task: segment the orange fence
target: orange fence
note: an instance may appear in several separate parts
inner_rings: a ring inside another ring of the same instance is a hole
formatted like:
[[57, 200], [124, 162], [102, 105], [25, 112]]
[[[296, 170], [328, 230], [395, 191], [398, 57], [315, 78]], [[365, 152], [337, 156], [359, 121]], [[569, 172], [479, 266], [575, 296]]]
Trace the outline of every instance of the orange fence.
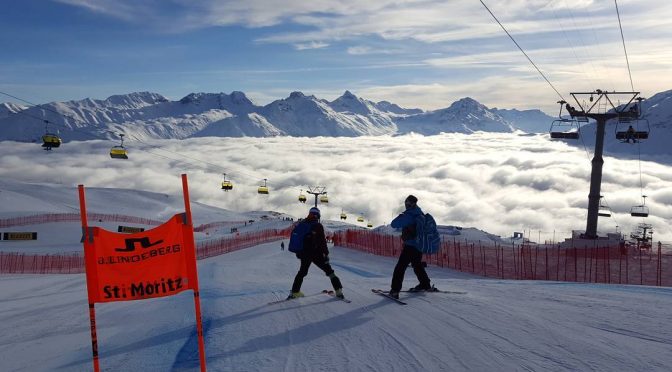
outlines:
[[[50, 254], [44, 255], [17, 253], [6, 253], [0, 252], [0, 274], [72, 274], [84, 272], [84, 254]], [[262, 230], [254, 232], [237, 234], [235, 236], [197, 242], [196, 254], [198, 259], [203, 259], [280, 239], [289, 237], [291, 228], [280, 230], [276, 229]]]
[[[20, 217], [16, 217], [4, 219], [0, 219], [0, 228], [4, 228], [16, 226], [33, 225], [60, 222], [81, 222], [80, 213], [54, 213], [52, 214], [43, 214]], [[158, 226], [164, 222], [145, 218], [124, 215], [112, 214], [88, 213], [88, 218], [93, 221], [106, 222], [120, 222]]]
[[[48, 223], [69, 222], [82, 222], [79, 213], [55, 213], [51, 214], [42, 214], [19, 217], [0, 219], [0, 228], [4, 228], [17, 226], [36, 225]], [[102, 222], [116, 222], [137, 224], [153, 226], [159, 226], [166, 221], [161, 221], [127, 215], [113, 214], [87, 213], [88, 220]], [[201, 232], [224, 227], [235, 226], [242, 226], [246, 221], [220, 221], [200, 225], [194, 227], [194, 232]]]
[[[626, 250], [619, 247], [583, 247], [561, 248], [557, 245], [515, 245], [487, 244], [479, 242], [461, 242], [455, 239], [443, 241], [439, 253], [424, 256], [424, 260], [429, 264], [487, 277], [506, 279], [520, 279], [602, 283], [634, 284], [660, 286], [672, 286], [672, 251], [663, 249], [660, 243], [650, 252]], [[396, 257], [401, 252], [402, 244], [399, 236], [381, 234], [364, 230], [345, 230], [333, 234], [332, 238], [335, 245], [341, 246], [376, 255]]]

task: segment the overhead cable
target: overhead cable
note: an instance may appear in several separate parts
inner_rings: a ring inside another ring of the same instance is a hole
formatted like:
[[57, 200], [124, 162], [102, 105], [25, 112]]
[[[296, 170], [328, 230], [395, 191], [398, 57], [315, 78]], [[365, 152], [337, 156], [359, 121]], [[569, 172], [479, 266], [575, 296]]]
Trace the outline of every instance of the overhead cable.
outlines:
[[626, 46], [624, 39], [623, 31], [621, 22], [619, 9], [618, 7], [617, 0], [614, 0], [618, 19], [620, 32], [622, 40], [623, 47], [625, 55], [628, 72], [632, 91], [635, 91], [630, 67], [629, 62]]
[[481, 3], [491, 15], [504, 31], [514, 43], [523, 54], [539, 73], [543, 78], [556, 93], [562, 100], [566, 100], [564, 98], [543, 73], [531, 59], [504, 26], [482, 0], [479, 0]]

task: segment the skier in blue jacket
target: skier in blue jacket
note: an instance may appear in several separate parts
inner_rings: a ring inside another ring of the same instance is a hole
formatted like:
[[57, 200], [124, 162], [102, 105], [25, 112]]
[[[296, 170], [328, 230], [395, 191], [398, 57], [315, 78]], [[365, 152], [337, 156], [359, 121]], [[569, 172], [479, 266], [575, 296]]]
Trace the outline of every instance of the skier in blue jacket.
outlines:
[[398, 298], [402, 285], [406, 269], [409, 263], [412, 265], [415, 274], [420, 282], [413, 290], [417, 291], [430, 290], [432, 287], [428, 276], [422, 264], [422, 253], [417, 247], [417, 224], [418, 217], [423, 215], [422, 211], [417, 205], [418, 198], [410, 194], [405, 200], [405, 211], [394, 219], [391, 223], [392, 228], [402, 228], [402, 233], [401, 238], [403, 242], [403, 248], [396, 265], [394, 271], [391, 284], [391, 289], [389, 293], [391, 297]]

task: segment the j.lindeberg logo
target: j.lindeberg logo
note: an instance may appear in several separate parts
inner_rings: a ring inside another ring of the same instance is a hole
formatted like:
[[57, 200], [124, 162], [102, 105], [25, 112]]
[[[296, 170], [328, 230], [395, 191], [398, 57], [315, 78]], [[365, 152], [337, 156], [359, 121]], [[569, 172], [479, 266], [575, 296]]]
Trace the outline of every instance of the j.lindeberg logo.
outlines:
[[[96, 259], [98, 264], [114, 264], [135, 263], [150, 259], [157, 257], [180, 253], [183, 250], [181, 244], [171, 244], [157, 246], [164, 241], [163, 240], [159, 240], [151, 244], [149, 238], [141, 238], [139, 239], [126, 239], [126, 248], [115, 248], [116, 251], [123, 252], [124, 254], [105, 256], [100, 256]], [[136, 253], [126, 254], [135, 251], [135, 243], [140, 243], [143, 249]]]
[[142, 248], [148, 248], [162, 243], [164, 240], [159, 240], [153, 243], [150, 243], [150, 239], [147, 237], [140, 238], [133, 238], [125, 239], [125, 248], [115, 248], [116, 251], [121, 252], [134, 252], [136, 243], [140, 244]]

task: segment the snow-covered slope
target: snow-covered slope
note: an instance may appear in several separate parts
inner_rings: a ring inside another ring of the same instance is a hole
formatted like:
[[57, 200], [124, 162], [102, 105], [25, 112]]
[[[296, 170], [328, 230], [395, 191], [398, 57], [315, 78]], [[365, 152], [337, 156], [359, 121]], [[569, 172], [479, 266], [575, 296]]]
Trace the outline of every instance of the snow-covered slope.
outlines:
[[[397, 259], [370, 255], [339, 247], [330, 247], [330, 263], [344, 285], [344, 293], [352, 302], [346, 303], [320, 293], [331, 286], [328, 279], [319, 269], [312, 267], [302, 286], [305, 298], [267, 305], [286, 296], [300, 264], [293, 254], [281, 250], [277, 241], [198, 261], [203, 332], [208, 369], [214, 371], [475, 371], [586, 371], [668, 371], [672, 360], [672, 323], [668, 322], [672, 299], [671, 288], [543, 281], [491, 280], [430, 266], [427, 270], [433, 284], [442, 289], [468, 292], [464, 294], [401, 294], [408, 305], [402, 306], [370, 292], [371, 287], [387, 289]], [[0, 356], [3, 371], [88, 371], [92, 369], [89, 313], [85, 275], [0, 275], [0, 325]], [[198, 371], [198, 352], [192, 292], [188, 291], [170, 297], [95, 305], [100, 370], [121, 371]], [[87, 202], [96, 213], [121, 203], [129, 215], [153, 217], [155, 213], [177, 207], [182, 199], [123, 190], [88, 189]], [[29, 197], [19, 201], [24, 210], [40, 210], [47, 201], [71, 204], [77, 195], [64, 197], [48, 187], [25, 186], [11, 192]], [[61, 239], [80, 245], [81, 229], [63, 229], [57, 224], [52, 229]], [[410, 268], [403, 283], [404, 289], [417, 283]], [[204, 220], [207, 208], [193, 208], [194, 218]], [[9, 189], [5, 183], [1, 195]], [[223, 219], [239, 217], [220, 215]], [[256, 223], [251, 228], [264, 228]]]
[[[19, 182], [11, 180], [0, 180], [0, 218], [49, 213], [80, 213], [77, 187], [69, 187], [59, 184], [40, 184]], [[174, 214], [184, 210], [184, 202], [181, 196], [170, 195], [138, 190], [87, 187], [85, 190], [87, 198], [87, 210], [91, 213], [122, 214], [161, 220], [166, 220]], [[192, 202], [195, 223], [205, 223], [221, 220], [231, 220], [242, 221], [248, 219], [247, 215]]]
[[13, 103], [9, 102], [7, 103], [0, 103], [0, 119], [6, 118], [13, 114], [26, 109], [28, 107], [20, 105]]
[[491, 111], [511, 123], [514, 128], [529, 133], [541, 133], [548, 132], [553, 118], [539, 110], [528, 110], [506, 109], [501, 109], [493, 108]]
[[419, 114], [424, 111], [420, 109], [406, 109], [399, 106], [393, 103], [386, 101], [381, 101], [374, 104], [376, 108], [377, 108], [381, 111], [401, 115], [406, 115], [404, 116]]

